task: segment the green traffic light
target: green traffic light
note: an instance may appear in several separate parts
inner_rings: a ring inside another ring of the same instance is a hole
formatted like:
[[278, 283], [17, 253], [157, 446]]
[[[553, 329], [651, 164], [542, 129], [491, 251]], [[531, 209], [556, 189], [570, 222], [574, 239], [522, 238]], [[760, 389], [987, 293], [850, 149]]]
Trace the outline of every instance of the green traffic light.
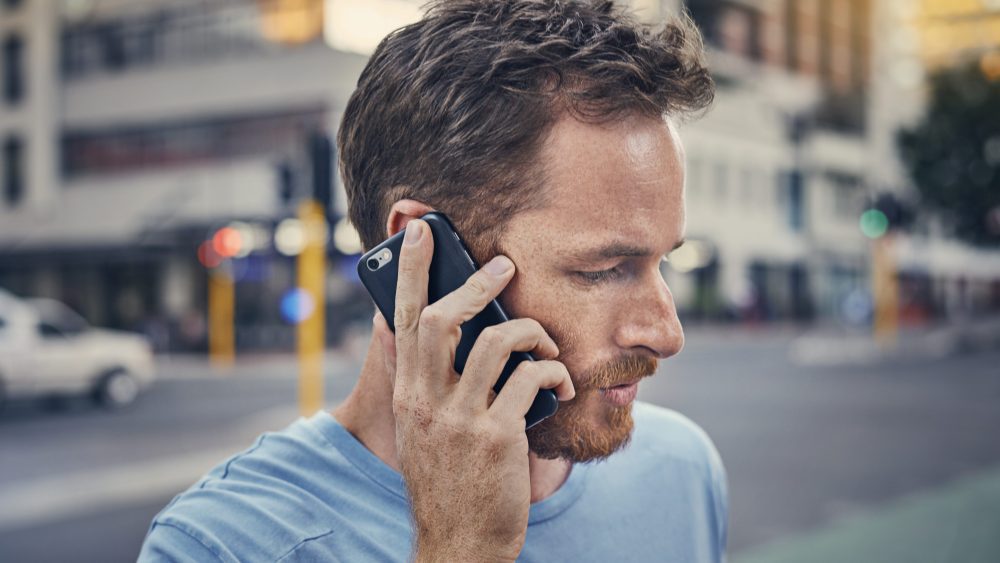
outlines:
[[861, 216], [859, 225], [862, 233], [867, 237], [871, 239], [878, 239], [885, 235], [888, 230], [889, 224], [887, 216], [881, 211], [877, 209], [867, 209]]

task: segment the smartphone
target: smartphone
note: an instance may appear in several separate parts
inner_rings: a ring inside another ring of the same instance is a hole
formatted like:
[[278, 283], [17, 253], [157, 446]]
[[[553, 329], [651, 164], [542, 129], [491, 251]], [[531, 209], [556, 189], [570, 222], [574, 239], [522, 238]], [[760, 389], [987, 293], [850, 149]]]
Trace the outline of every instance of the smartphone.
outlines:
[[[448, 218], [439, 212], [432, 212], [421, 217], [430, 228], [434, 241], [434, 252], [429, 270], [428, 305], [459, 288], [479, 268]], [[357, 266], [358, 276], [391, 329], [395, 330], [393, 324], [398, 273], [398, 259], [403, 241], [404, 230], [391, 237], [362, 256]], [[469, 354], [478, 336], [486, 327], [508, 321], [509, 317], [495, 298], [476, 316], [462, 324], [460, 341], [456, 349], [454, 368], [458, 375], [462, 373]], [[555, 413], [558, 408], [558, 401], [553, 390], [545, 389], [539, 391], [526, 415], [526, 427], [530, 427]], [[498, 393], [521, 361], [535, 361], [529, 353], [516, 351], [511, 353], [493, 389]]]

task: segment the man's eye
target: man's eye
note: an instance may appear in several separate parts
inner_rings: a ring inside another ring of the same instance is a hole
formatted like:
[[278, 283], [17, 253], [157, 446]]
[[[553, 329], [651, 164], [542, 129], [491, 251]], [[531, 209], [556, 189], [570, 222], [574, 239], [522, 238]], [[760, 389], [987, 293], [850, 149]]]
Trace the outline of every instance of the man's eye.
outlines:
[[610, 269], [591, 272], [582, 271], [576, 273], [589, 283], [597, 283], [614, 279], [620, 276], [621, 272], [618, 266]]

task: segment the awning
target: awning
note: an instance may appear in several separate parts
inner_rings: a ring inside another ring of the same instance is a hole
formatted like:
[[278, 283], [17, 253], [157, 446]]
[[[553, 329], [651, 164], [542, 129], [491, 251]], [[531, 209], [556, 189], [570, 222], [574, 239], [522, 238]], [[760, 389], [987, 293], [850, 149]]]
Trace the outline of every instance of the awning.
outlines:
[[274, 169], [270, 162], [256, 159], [172, 170], [82, 179], [65, 184], [52, 203], [43, 208], [0, 211], [0, 253], [18, 253], [61, 249], [155, 245], [168, 233], [200, 226], [208, 227], [230, 220], [274, 217], [280, 210]]

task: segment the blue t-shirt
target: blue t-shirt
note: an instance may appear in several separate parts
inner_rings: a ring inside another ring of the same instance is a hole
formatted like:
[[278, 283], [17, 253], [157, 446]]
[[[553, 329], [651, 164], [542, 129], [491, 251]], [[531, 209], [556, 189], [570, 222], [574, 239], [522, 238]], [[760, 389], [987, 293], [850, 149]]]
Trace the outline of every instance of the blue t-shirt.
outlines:
[[[403, 477], [370, 452], [326, 411], [296, 422], [282, 432], [263, 434], [250, 449], [226, 460], [155, 516], [139, 557], [139, 561], [405, 561], [411, 558], [412, 533]], [[531, 505], [525, 546], [519, 561], [664, 561], [690, 563], [723, 561], [727, 526], [727, 502], [724, 470], [716, 450], [703, 430], [677, 412], [637, 402], [634, 409], [636, 425], [631, 445], [601, 462], [574, 465], [565, 483], [552, 496]]]

